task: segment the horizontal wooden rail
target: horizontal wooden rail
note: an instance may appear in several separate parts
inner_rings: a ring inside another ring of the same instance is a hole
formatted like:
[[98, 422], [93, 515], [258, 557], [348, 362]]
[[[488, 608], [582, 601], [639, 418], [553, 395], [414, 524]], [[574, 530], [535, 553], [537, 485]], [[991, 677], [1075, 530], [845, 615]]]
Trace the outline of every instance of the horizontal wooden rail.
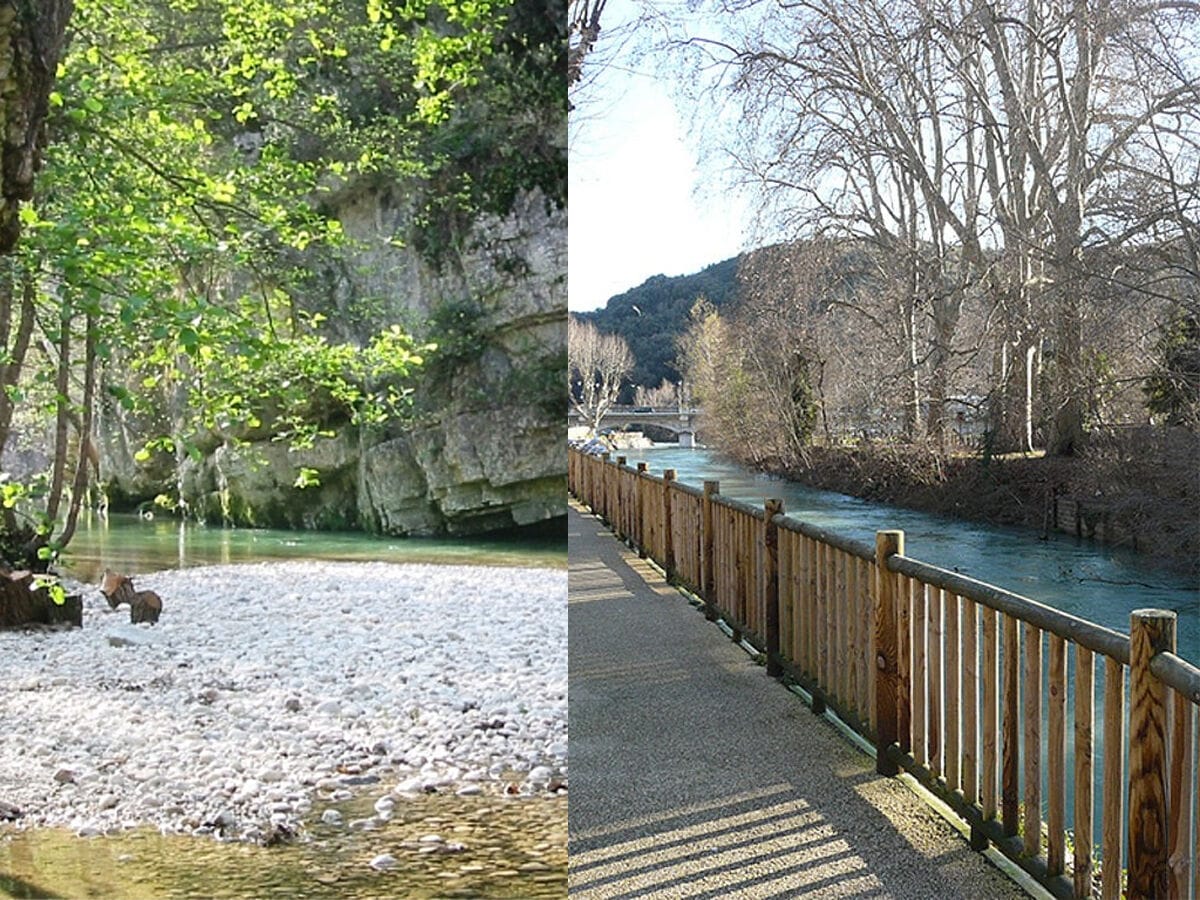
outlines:
[[1130, 639], [1125, 635], [1022, 596], [951, 571], [903, 556], [892, 556], [888, 564], [890, 570], [918, 580], [925, 584], [956, 593], [1059, 636], [1128, 665], [1130, 658]]
[[571, 450], [568, 469], [569, 488], [641, 555], [658, 562], [670, 580], [700, 597], [707, 617], [724, 619], [735, 641], [747, 641], [760, 651], [768, 673], [795, 682], [809, 694], [814, 713], [830, 709], [876, 746], [877, 771], [891, 775], [904, 768], [943, 800], [969, 825], [975, 850], [992, 844], [1058, 897], [1134, 897], [1200, 897], [1200, 802], [1195, 785], [1200, 766], [1200, 668], [1175, 654], [1174, 612], [1137, 610], [1130, 619], [1133, 638], [1011, 592], [906, 556], [902, 531], [879, 531], [873, 544], [792, 518], [773, 497], [759, 506], [721, 495], [718, 481], [681, 485], [672, 469], [657, 477], [641, 462], [636, 467]]
[[756, 519], [760, 520], [764, 518], [764, 511], [746, 502], [724, 496], [719, 495], [713, 497], [713, 504], [742, 513]]
[[863, 560], [875, 561], [875, 547], [873, 543], [854, 539], [818, 526], [792, 518], [787, 515], [782, 515], [777, 518], [777, 526], [800, 534], [843, 551]]
[[1150, 671], [1168, 687], [1176, 691], [1195, 704], [1200, 705], [1200, 669], [1171, 652], [1163, 652], [1154, 656], [1149, 663]]
[[703, 499], [704, 494], [703, 488], [678, 482], [672, 483], [672, 490], [694, 497]]

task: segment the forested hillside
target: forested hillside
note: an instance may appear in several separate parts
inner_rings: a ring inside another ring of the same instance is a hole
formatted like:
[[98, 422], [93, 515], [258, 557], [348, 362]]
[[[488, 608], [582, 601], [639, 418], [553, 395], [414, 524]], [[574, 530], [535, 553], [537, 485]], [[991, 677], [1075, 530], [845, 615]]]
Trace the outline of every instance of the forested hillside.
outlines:
[[604, 308], [578, 315], [579, 319], [594, 323], [601, 332], [617, 334], [624, 338], [634, 355], [635, 365], [629, 379], [631, 384], [654, 388], [664, 380], [677, 384], [681, 377], [677, 363], [677, 343], [688, 329], [690, 313], [698, 298], [704, 297], [717, 310], [729, 309], [736, 300], [739, 256], [710, 265], [695, 274], [669, 277], [662, 275], [653, 276], [642, 284], [610, 299]]

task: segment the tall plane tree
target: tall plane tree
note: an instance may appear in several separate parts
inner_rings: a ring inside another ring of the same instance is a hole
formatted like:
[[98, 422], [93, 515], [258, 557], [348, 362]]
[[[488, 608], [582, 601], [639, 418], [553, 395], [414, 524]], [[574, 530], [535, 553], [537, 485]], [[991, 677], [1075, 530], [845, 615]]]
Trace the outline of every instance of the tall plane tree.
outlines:
[[[1102, 385], [1087, 333], [1096, 333], [1106, 313], [1092, 298], [1114, 284], [1154, 302], [1187, 290], [1156, 273], [1130, 277], [1128, 267], [1104, 266], [1105, 253], [1186, 244], [1185, 209], [1194, 209], [1195, 182], [1180, 176], [1200, 154], [1200, 64], [1189, 48], [1200, 18], [1196, 3], [1115, 4], [1056, 0], [923, 0], [838, 2], [825, 0], [747, 6], [727, 1], [721, 7], [734, 38], [691, 41], [727, 67], [747, 119], [740, 156], [753, 182], [762, 188], [775, 226], [802, 235], [838, 233], [871, 239], [911, 273], [911, 295], [885, 327], [904, 335], [914, 379], [904, 403], [916, 406], [926, 395], [934, 434], [957, 356], [975, 348], [956, 339], [963, 302], [974, 296], [990, 307], [986, 339], [994, 349], [993, 427], [1007, 419], [1003, 441], [1029, 445], [1039, 407], [1050, 452], [1069, 455], [1079, 446]], [[1035, 385], [1043, 390], [1041, 407], [1033, 401]], [[1043, 348], [1047, 362], [1042, 377], [1037, 372]]]

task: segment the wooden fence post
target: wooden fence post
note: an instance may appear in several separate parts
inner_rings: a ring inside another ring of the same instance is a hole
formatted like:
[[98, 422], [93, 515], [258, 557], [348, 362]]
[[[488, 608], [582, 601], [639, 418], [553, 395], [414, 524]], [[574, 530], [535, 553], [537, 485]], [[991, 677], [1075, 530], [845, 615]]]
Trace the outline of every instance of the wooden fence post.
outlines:
[[1167, 610], [1139, 609], [1131, 613], [1129, 773], [1129, 856], [1127, 897], [1132, 898], [1169, 897], [1171, 881], [1168, 853], [1167, 764], [1166, 754], [1167, 722], [1166, 687], [1149, 669], [1151, 659], [1161, 651], [1175, 652], [1176, 613]]
[[665, 469], [663, 475], [663, 511], [662, 515], [663, 531], [663, 566], [668, 583], [674, 583], [676, 576], [676, 564], [672, 531], [673, 527], [671, 506], [672, 502], [671, 487], [676, 478], [676, 471], [672, 469]]
[[635, 483], [634, 524], [632, 536], [640, 559], [644, 559], [648, 556], [645, 518], [647, 482], [644, 477], [649, 465], [645, 462], [638, 462]]
[[616, 466], [613, 473], [614, 481], [611, 525], [619, 540], [623, 541], [627, 539], [626, 525], [628, 510], [624, 495], [625, 466], [627, 461], [626, 457], [619, 454], [616, 458]]
[[600, 456], [601, 463], [598, 468], [599, 482], [595, 487], [595, 502], [599, 505], [594, 507], [594, 511], [598, 512], [602, 521], [607, 524], [611, 523], [608, 501], [609, 465], [611, 454], [603, 451]]
[[780, 610], [778, 544], [778, 529], [773, 520], [774, 516], [782, 513], [784, 508], [782, 499], [766, 499], [764, 509], [764, 558], [765, 576], [764, 581], [765, 621], [766, 664], [767, 676], [778, 677], [783, 673], [780, 661]]
[[712, 496], [719, 494], [719, 481], [709, 480], [704, 482], [704, 490], [702, 508], [702, 564], [701, 591], [705, 604], [705, 618], [711, 621], [716, 621], [715, 595], [714, 538], [714, 529]]
[[898, 741], [897, 699], [897, 617], [896, 576], [887, 569], [887, 561], [890, 556], [904, 553], [904, 535], [903, 531], [878, 531], [876, 537], [876, 562], [875, 633], [876, 663], [877, 773], [883, 775], [898, 775], [898, 766], [888, 755], [889, 748]]

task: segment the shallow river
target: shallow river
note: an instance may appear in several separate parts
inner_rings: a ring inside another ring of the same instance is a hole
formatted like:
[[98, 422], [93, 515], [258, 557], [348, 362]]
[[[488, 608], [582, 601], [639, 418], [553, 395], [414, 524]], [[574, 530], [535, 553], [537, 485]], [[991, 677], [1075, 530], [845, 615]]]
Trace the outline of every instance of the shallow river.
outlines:
[[766, 497], [783, 498], [786, 513], [792, 517], [873, 543], [876, 530], [903, 529], [907, 556], [962, 573], [1127, 634], [1131, 610], [1148, 607], [1172, 609], [1178, 613], [1177, 634], [1179, 654], [1200, 665], [1200, 587], [1195, 580], [1127, 551], [1062, 534], [1052, 534], [1046, 539], [1031, 529], [988, 525], [904, 509], [820, 490], [758, 473], [725, 460], [710, 450], [657, 449], [624, 452], [630, 462], [646, 460], [652, 473], [660, 475], [663, 469], [674, 468], [681, 482], [699, 485], [706, 479], [719, 479], [721, 494], [760, 505]]
[[63, 558], [65, 572], [88, 583], [97, 582], [105, 567], [132, 574], [210, 564], [297, 559], [566, 568], [566, 526], [533, 533], [520, 530], [483, 537], [461, 538], [390, 538], [352, 532], [300, 532], [266, 529], [233, 529], [184, 523], [164, 517], [145, 520], [131, 514], [84, 517]]
[[[423, 796], [397, 803], [394, 818], [377, 831], [352, 831], [311, 822], [305, 839], [273, 848], [225, 844], [206, 838], [164, 836], [145, 828], [97, 838], [81, 838], [60, 830], [6, 831], [0, 824], [0, 897], [124, 898], [333, 898], [434, 897], [549, 898], [566, 896], [567, 797]], [[566, 529], [469, 539], [388, 539], [359, 534], [210, 528], [160, 519], [114, 516], [84, 520], [62, 563], [67, 575], [95, 585], [105, 567], [131, 573], [220, 563], [304, 559], [566, 568]], [[373, 798], [357, 798], [340, 806], [347, 820], [370, 815]], [[384, 852], [397, 858], [396, 868], [375, 872], [367, 863]], [[439, 833], [446, 841], [432, 849], [420, 837]], [[441, 852], [449, 844], [462, 844], [461, 852]]]
[[[395, 817], [375, 832], [356, 832], [315, 825], [311, 841], [278, 848], [222, 844], [210, 839], [161, 835], [147, 828], [101, 838], [80, 839], [68, 832], [47, 830], [34, 833], [17, 833], [0, 839], [0, 896], [23, 898], [111, 898], [115, 900], [173, 900], [185, 898], [342, 898], [357, 900], [391, 897], [420, 898], [554, 898], [566, 895], [566, 797], [490, 798], [429, 797], [397, 805]], [[445, 854], [419, 838], [434, 833], [466, 849]], [[368, 863], [381, 852], [397, 857], [397, 868], [376, 872]], [[369, 799], [340, 805], [348, 818], [371, 813]]]

